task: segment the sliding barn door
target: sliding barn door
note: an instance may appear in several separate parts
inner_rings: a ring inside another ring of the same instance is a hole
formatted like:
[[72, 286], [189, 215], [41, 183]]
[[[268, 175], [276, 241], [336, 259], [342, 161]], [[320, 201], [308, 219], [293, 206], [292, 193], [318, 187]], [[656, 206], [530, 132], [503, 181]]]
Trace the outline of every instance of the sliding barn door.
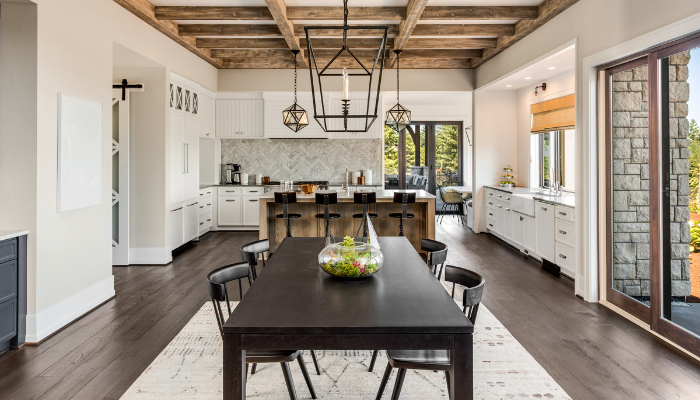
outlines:
[[129, 173], [129, 91], [125, 92], [125, 100], [122, 100], [122, 90], [113, 90], [112, 108], [112, 231], [113, 265], [129, 265], [129, 241], [128, 237], [129, 229], [129, 205], [128, 201]]

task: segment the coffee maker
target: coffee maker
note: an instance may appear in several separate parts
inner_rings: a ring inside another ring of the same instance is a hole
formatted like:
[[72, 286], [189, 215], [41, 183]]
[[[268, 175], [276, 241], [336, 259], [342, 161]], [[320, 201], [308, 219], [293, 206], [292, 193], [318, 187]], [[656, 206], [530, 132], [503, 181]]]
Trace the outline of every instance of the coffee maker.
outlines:
[[233, 169], [232, 176], [232, 184], [236, 185], [240, 185], [241, 183], [241, 178], [240, 165], [238, 164], [231, 164]]

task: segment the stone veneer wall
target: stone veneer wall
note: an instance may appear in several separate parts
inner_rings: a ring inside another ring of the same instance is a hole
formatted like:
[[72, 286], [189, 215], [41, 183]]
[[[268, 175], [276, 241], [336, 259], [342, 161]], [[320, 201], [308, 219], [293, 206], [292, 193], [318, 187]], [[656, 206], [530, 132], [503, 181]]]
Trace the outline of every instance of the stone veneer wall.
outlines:
[[[613, 190], [613, 284], [615, 289], [630, 296], [650, 296], [649, 231], [649, 184], [648, 73], [646, 65], [613, 75], [612, 124]], [[670, 141], [671, 155], [670, 209], [672, 253], [672, 296], [690, 296], [689, 266], [689, 250], [690, 234], [688, 222], [690, 217], [689, 202], [689, 153], [688, 144], [689, 124], [687, 119], [689, 92], [688, 75], [689, 51], [671, 57], [669, 70], [670, 84]]]

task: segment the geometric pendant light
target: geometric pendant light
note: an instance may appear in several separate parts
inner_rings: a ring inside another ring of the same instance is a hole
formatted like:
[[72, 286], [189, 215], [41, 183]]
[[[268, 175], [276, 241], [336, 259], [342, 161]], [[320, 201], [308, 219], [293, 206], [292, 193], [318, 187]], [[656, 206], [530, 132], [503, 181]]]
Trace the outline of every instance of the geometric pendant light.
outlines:
[[307, 112], [297, 103], [297, 75], [296, 60], [299, 50], [292, 50], [294, 57], [294, 104], [283, 111], [283, 123], [288, 127], [295, 132], [298, 132], [309, 124]]
[[400, 61], [400, 55], [403, 50], [394, 50], [394, 52], [397, 56], [397, 104], [386, 113], [386, 125], [392, 128], [398, 132], [406, 128], [411, 122], [411, 111], [400, 104], [399, 99], [399, 83]]

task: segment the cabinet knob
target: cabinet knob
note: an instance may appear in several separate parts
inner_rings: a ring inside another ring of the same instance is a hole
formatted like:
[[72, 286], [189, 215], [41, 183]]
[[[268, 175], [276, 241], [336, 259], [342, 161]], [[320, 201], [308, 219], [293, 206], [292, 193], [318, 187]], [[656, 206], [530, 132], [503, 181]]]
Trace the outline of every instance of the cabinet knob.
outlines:
[[184, 209], [182, 208], [184, 207], [181, 207], [171, 210], [171, 212], [175, 212], [176, 211]]
[[498, 208], [502, 208], [502, 206], [500, 205], [497, 206]]
[[204, 196], [204, 194], [200, 193], [199, 196]]
[[203, 225], [205, 223], [201, 222], [200, 221], [199, 225]]
[[519, 217], [521, 222], [522, 221], [525, 219], [521, 216]]
[[208, 203], [207, 206], [211, 206], [211, 203]]
[[493, 225], [491, 224], [488, 225], [491, 227], [493, 227]]
[[210, 222], [211, 220], [212, 219], [207, 219], [207, 222]]
[[251, 202], [256, 202], [259, 200], [248, 200]]
[[544, 211], [547, 211], [547, 208], [543, 207], [540, 208]]
[[567, 214], [564, 212], [559, 212], [560, 215], [566, 216]]
[[490, 216], [493, 216], [493, 213], [489, 213]]
[[200, 206], [199, 208], [202, 209], [200, 208], [204, 208], [204, 206]]
[[234, 202], [235, 200], [228, 199], [225, 201], [230, 202]]
[[565, 255], [561, 254], [559, 254], [559, 257], [563, 259], [566, 259], [567, 257]]
[[511, 209], [509, 208], [505, 208], [506, 211], [511, 211]]
[[565, 235], [566, 233], [566, 232], [562, 230], [558, 230], [560, 231], [558, 232]]
[[493, 203], [491, 202], [489, 202], [489, 205], [493, 205]]

